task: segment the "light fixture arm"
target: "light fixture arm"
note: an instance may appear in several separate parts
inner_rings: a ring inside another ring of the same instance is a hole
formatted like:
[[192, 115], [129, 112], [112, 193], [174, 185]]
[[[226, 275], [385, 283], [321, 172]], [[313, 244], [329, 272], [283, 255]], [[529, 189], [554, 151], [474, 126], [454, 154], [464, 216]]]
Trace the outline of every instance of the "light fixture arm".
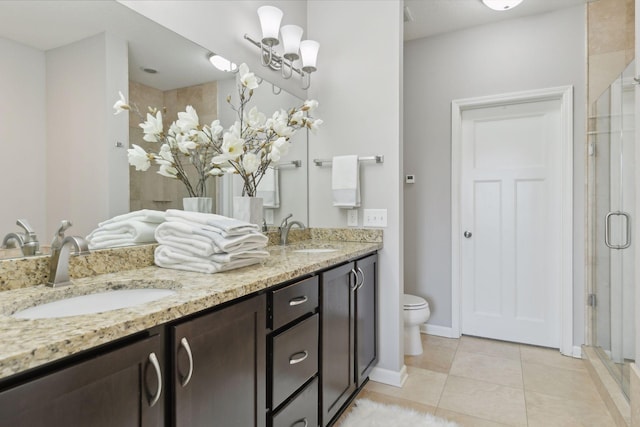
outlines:
[[[265, 65], [263, 61], [262, 64], [276, 71], [281, 70], [284, 59], [276, 52], [270, 49], [270, 54], [271, 62]], [[264, 61], [264, 51], [261, 43], [252, 39], [248, 34], [244, 34], [244, 39], [248, 41], [256, 47], [261, 49], [262, 60]], [[294, 72], [303, 77], [303, 71], [295, 67], [291, 63], [291, 74]]]

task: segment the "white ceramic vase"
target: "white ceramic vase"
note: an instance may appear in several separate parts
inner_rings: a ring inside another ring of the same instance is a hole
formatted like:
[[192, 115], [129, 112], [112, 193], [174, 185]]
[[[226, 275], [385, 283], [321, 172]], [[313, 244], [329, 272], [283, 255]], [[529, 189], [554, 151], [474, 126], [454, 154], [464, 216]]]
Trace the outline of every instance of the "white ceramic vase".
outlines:
[[233, 203], [233, 218], [250, 223], [260, 225], [261, 227], [263, 220], [263, 199], [256, 197], [234, 196]]
[[184, 197], [183, 200], [183, 209], [186, 211], [198, 212], [203, 213], [212, 213], [213, 201], [211, 197]]

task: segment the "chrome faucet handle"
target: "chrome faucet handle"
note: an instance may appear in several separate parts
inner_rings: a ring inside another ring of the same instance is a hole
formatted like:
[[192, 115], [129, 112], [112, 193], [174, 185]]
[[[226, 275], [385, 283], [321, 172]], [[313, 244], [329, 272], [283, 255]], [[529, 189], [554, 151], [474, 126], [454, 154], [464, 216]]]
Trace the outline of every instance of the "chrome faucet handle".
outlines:
[[288, 221], [293, 215], [294, 214], [290, 213], [283, 219], [280, 225], [280, 227], [281, 229], [285, 227], [286, 227]]
[[16, 224], [25, 230], [24, 239], [22, 249], [23, 255], [30, 256], [38, 254], [39, 250], [40, 250], [37, 236], [35, 232], [26, 219], [18, 219]]
[[72, 226], [72, 222], [68, 220], [62, 220], [60, 225], [57, 231], [54, 235], [53, 240], [51, 247], [52, 250], [61, 248], [62, 242], [65, 237], [65, 231]]
[[[62, 241], [59, 248], [56, 252], [56, 256], [51, 255], [50, 262], [50, 271], [47, 286], [53, 287], [69, 285], [71, 282], [69, 275], [69, 258], [71, 254], [76, 255], [85, 255], [89, 253], [88, 242], [83, 238], [79, 236], [67, 236]], [[71, 245], [75, 249], [72, 253]]]

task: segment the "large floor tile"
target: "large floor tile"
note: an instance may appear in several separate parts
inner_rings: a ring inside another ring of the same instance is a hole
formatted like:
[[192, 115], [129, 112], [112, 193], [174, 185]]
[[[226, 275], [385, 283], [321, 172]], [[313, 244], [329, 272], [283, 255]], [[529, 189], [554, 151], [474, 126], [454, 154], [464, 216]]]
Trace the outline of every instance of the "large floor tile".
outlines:
[[521, 357], [523, 362], [527, 362], [536, 363], [542, 365], [566, 369], [571, 369], [581, 371], [587, 371], [583, 361], [584, 360], [562, 355], [557, 349], [552, 349], [527, 345], [521, 345], [520, 347]]
[[456, 354], [450, 372], [451, 375], [479, 380], [521, 389], [523, 387], [521, 361], [500, 357], [491, 356], [479, 353], [470, 353], [460, 350]]
[[506, 342], [468, 336], [462, 336], [458, 347], [458, 351], [462, 351], [474, 353], [479, 353], [487, 355], [501, 357], [516, 360], [520, 360], [520, 346], [517, 344]]
[[438, 346], [428, 346], [423, 344], [424, 349], [423, 354], [416, 356], [405, 356], [404, 360], [406, 365], [443, 373], [449, 373], [456, 351], [455, 349]]
[[496, 422], [475, 417], [460, 413], [439, 408], [436, 412], [436, 416], [446, 419], [446, 420], [456, 422], [461, 427], [509, 427], [509, 425]]
[[529, 427], [615, 427], [615, 423], [603, 402], [599, 402], [566, 399], [529, 391], [525, 391], [525, 395]]
[[552, 367], [530, 362], [523, 362], [524, 389], [527, 390], [567, 399], [594, 401], [602, 401], [594, 384], [587, 371], [582, 371]]
[[523, 390], [477, 380], [449, 375], [439, 404], [437, 408], [461, 413], [467, 415], [512, 426], [527, 426], [527, 417]]
[[444, 348], [455, 351], [458, 347], [460, 339], [442, 337], [438, 336], [425, 334], [421, 334], [421, 338], [423, 347], [433, 347]]
[[408, 377], [403, 387], [400, 388], [370, 381], [365, 385], [365, 390], [384, 394], [432, 406], [437, 406], [439, 400], [447, 378], [446, 374], [431, 371], [412, 367], [408, 367]]

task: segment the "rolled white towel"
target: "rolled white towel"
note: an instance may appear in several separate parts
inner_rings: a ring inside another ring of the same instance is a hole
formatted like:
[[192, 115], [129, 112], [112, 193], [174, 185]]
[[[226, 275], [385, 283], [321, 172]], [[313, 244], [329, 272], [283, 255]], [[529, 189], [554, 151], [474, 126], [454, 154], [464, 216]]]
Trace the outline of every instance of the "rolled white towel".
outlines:
[[215, 214], [210, 214], [170, 209], [166, 211], [166, 221], [174, 221], [174, 220], [212, 227], [220, 230], [221, 234], [225, 236], [235, 236], [244, 234], [252, 231], [259, 232], [258, 225], [249, 223], [235, 219]]
[[151, 243], [155, 242], [155, 230], [159, 224], [130, 220], [127, 221], [116, 223], [105, 224], [92, 231], [86, 238], [89, 244], [89, 249], [99, 249], [145, 243]]
[[224, 237], [218, 229], [206, 226], [199, 226], [184, 222], [170, 220], [158, 226], [156, 230], [155, 237], [158, 242], [197, 256], [206, 257], [216, 254], [226, 252], [237, 252], [263, 248], [268, 244], [268, 239], [265, 235], [256, 232], [252, 232], [241, 235], [229, 237]]
[[131, 220], [155, 224], [159, 224], [165, 221], [166, 212], [162, 211], [145, 209], [131, 212], [113, 217], [98, 224], [98, 227], [102, 227], [108, 224], [118, 223], [122, 222], [126, 222]]
[[230, 262], [217, 262], [207, 258], [197, 257], [179, 250], [165, 245], [159, 245], [156, 249], [154, 255], [155, 264], [159, 267], [189, 271], [204, 273], [216, 273], [239, 268], [259, 263], [263, 258], [256, 257], [236, 259]]

